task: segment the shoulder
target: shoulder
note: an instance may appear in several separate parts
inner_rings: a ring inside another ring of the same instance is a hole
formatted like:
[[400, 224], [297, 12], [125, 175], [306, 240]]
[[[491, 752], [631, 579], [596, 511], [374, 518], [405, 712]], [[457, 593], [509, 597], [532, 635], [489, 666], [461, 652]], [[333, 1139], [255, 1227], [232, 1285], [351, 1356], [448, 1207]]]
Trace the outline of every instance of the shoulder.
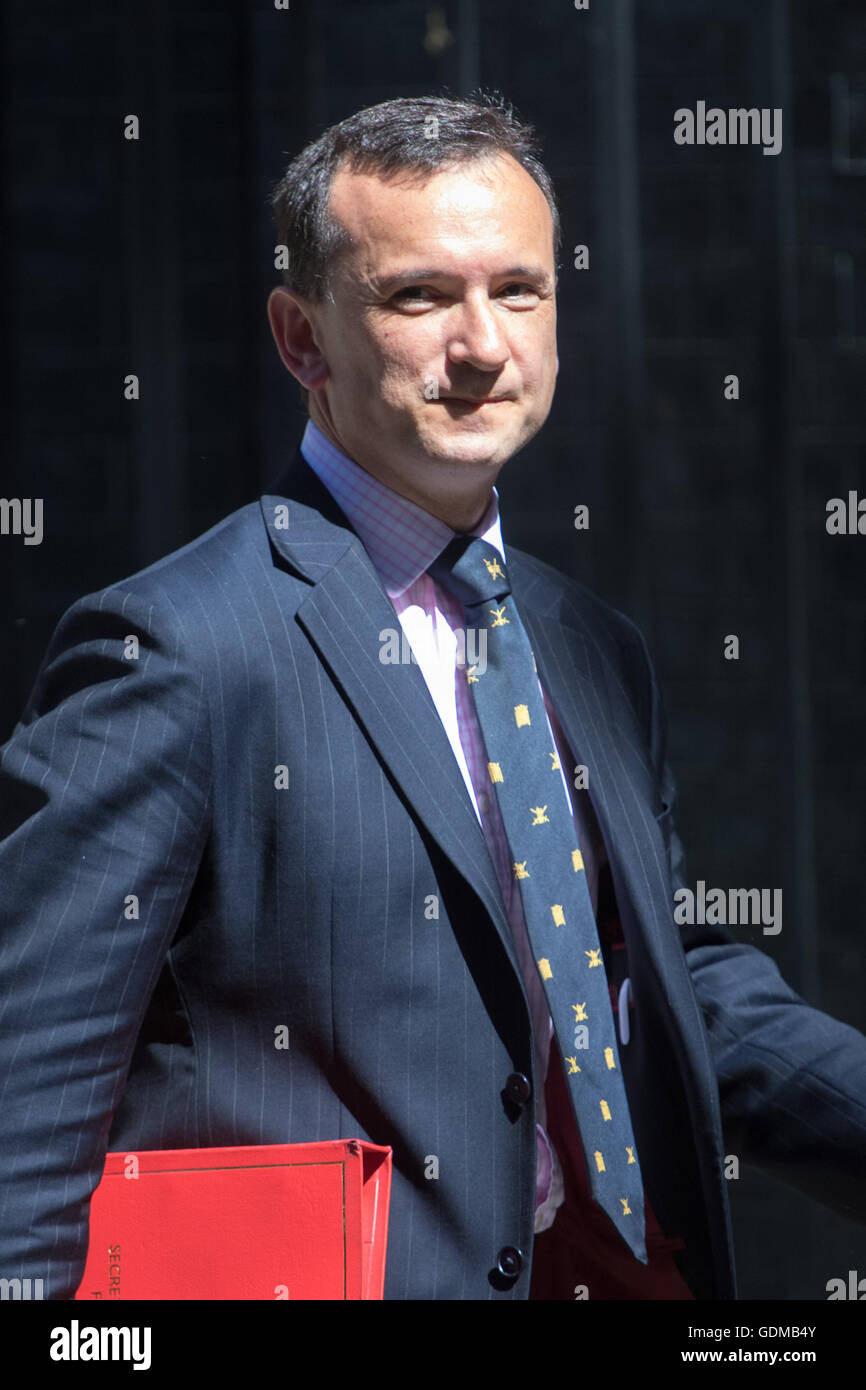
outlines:
[[[184, 668], [201, 676], [236, 660], [265, 606], [274, 603], [272, 555], [259, 500], [234, 512], [184, 546], [139, 571], [78, 599], [60, 617], [43, 660], [40, 677], [61, 666], [102, 667], [106, 674], [146, 669], [144, 662], [131, 664], [126, 653], [134, 649], [152, 658], [146, 667], [151, 673]], [[279, 596], [285, 602], [285, 587]]]
[[259, 499], [235, 511], [196, 538], [144, 568], [78, 600], [65, 614], [123, 613], [183, 627], [194, 633], [197, 625], [211, 626], [255, 607], [260, 595], [266, 590], [273, 565], [267, 530], [262, 519]]
[[102, 593], [106, 597], [124, 593], [143, 601], [172, 603], [180, 606], [203, 589], [214, 599], [231, 589], [231, 579], [239, 569], [249, 573], [251, 566], [268, 558], [269, 550], [266, 531], [262, 523], [260, 503], [255, 501], [237, 510], [185, 545], [138, 571], [108, 586]]

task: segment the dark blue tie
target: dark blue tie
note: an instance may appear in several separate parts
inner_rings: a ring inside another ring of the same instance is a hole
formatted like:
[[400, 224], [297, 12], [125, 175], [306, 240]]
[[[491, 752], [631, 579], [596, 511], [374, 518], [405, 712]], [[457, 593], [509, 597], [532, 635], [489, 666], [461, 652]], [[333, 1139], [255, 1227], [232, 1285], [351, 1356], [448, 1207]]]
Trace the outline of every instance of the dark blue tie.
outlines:
[[643, 1184], [621, 1068], [607, 978], [572, 811], [564, 789], [528, 637], [514, 605], [506, 571], [497, 549], [479, 538], [457, 536], [428, 570], [432, 578], [461, 601], [466, 619], [465, 649], [479, 655], [466, 671], [485, 744], [489, 779], [495, 790], [521, 896], [529, 939], [549, 1004], [584, 1151], [591, 1192], [637, 1259], [647, 1264]]

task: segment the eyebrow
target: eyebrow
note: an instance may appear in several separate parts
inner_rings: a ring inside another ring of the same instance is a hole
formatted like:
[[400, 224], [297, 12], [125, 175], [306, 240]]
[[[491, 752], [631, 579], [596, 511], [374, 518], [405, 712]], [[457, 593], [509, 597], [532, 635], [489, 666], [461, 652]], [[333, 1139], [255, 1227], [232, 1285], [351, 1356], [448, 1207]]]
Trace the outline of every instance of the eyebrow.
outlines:
[[[382, 293], [392, 292], [399, 287], [423, 281], [444, 280], [459, 278], [435, 267], [420, 267], [389, 275], [371, 277], [370, 283]], [[510, 280], [530, 280], [551, 288], [557, 278], [540, 265], [521, 265], [511, 266], [495, 277]]]

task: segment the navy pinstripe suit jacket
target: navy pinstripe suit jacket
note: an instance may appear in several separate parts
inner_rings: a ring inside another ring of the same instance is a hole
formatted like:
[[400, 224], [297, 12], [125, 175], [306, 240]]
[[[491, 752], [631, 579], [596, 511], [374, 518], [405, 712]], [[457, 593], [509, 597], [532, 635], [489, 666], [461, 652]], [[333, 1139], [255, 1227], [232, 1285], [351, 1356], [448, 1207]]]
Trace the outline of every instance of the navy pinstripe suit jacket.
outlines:
[[[463, 781], [418, 666], [381, 664], [379, 631], [395, 627], [395, 613], [359, 539], [300, 453], [274, 492], [142, 573], [75, 604], [59, 623], [23, 717], [3, 751], [0, 779], [0, 1125], [0, 1277], [44, 1278], [47, 1297], [71, 1298], [84, 1270], [89, 1202], [107, 1150], [291, 1142], [357, 1136], [393, 1146], [395, 1161], [386, 1288], [389, 1299], [527, 1298], [535, 1199], [535, 1098], [518, 1107], [504, 1091], [510, 1073], [534, 1074], [529, 1013], [499, 886]], [[659, 695], [642, 637], [627, 619], [539, 560], [510, 547], [508, 573], [543, 678], [576, 758], [590, 768], [590, 794], [608, 848], [635, 1004], [623, 1065], [647, 1191], [665, 1233], [687, 1241], [678, 1264], [699, 1299], [736, 1296], [723, 1155], [726, 1149], [866, 1221], [866, 1038], [794, 996], [766, 955], [714, 928], [694, 928], [684, 940], [673, 920], [672, 892], [683, 877]], [[500, 1247], [524, 1252], [523, 1272], [509, 1280], [495, 1272]], [[273, 1045], [279, 1026], [289, 1027], [289, 1049]]]

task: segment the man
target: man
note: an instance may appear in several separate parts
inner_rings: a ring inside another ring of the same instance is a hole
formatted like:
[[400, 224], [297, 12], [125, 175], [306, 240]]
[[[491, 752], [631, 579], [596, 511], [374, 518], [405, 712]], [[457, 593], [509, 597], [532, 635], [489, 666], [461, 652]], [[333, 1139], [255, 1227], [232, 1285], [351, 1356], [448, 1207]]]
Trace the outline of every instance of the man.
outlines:
[[[679, 937], [672, 894], [683, 881], [659, 693], [641, 636], [629, 621], [547, 565], [502, 542], [496, 478], [547, 419], [555, 384], [556, 205], [528, 131], [497, 103], [426, 98], [384, 103], [331, 128], [291, 164], [273, 199], [289, 269], [268, 303], [271, 326], [283, 362], [308, 394], [310, 420], [299, 452], [271, 493], [141, 574], [77, 603], [61, 621], [22, 721], [3, 753], [4, 840], [0, 852], [5, 1147], [0, 1215], [0, 1273], [45, 1278], [49, 1297], [71, 1298], [84, 1268], [89, 1200], [108, 1150], [370, 1138], [395, 1150], [385, 1297], [393, 1299], [734, 1298], [735, 1286], [724, 1164], [725, 1147], [858, 1220], [866, 1220], [866, 1038], [797, 999], [765, 955], [707, 927]], [[274, 1048], [275, 1031], [288, 1026], [289, 1050]]]

